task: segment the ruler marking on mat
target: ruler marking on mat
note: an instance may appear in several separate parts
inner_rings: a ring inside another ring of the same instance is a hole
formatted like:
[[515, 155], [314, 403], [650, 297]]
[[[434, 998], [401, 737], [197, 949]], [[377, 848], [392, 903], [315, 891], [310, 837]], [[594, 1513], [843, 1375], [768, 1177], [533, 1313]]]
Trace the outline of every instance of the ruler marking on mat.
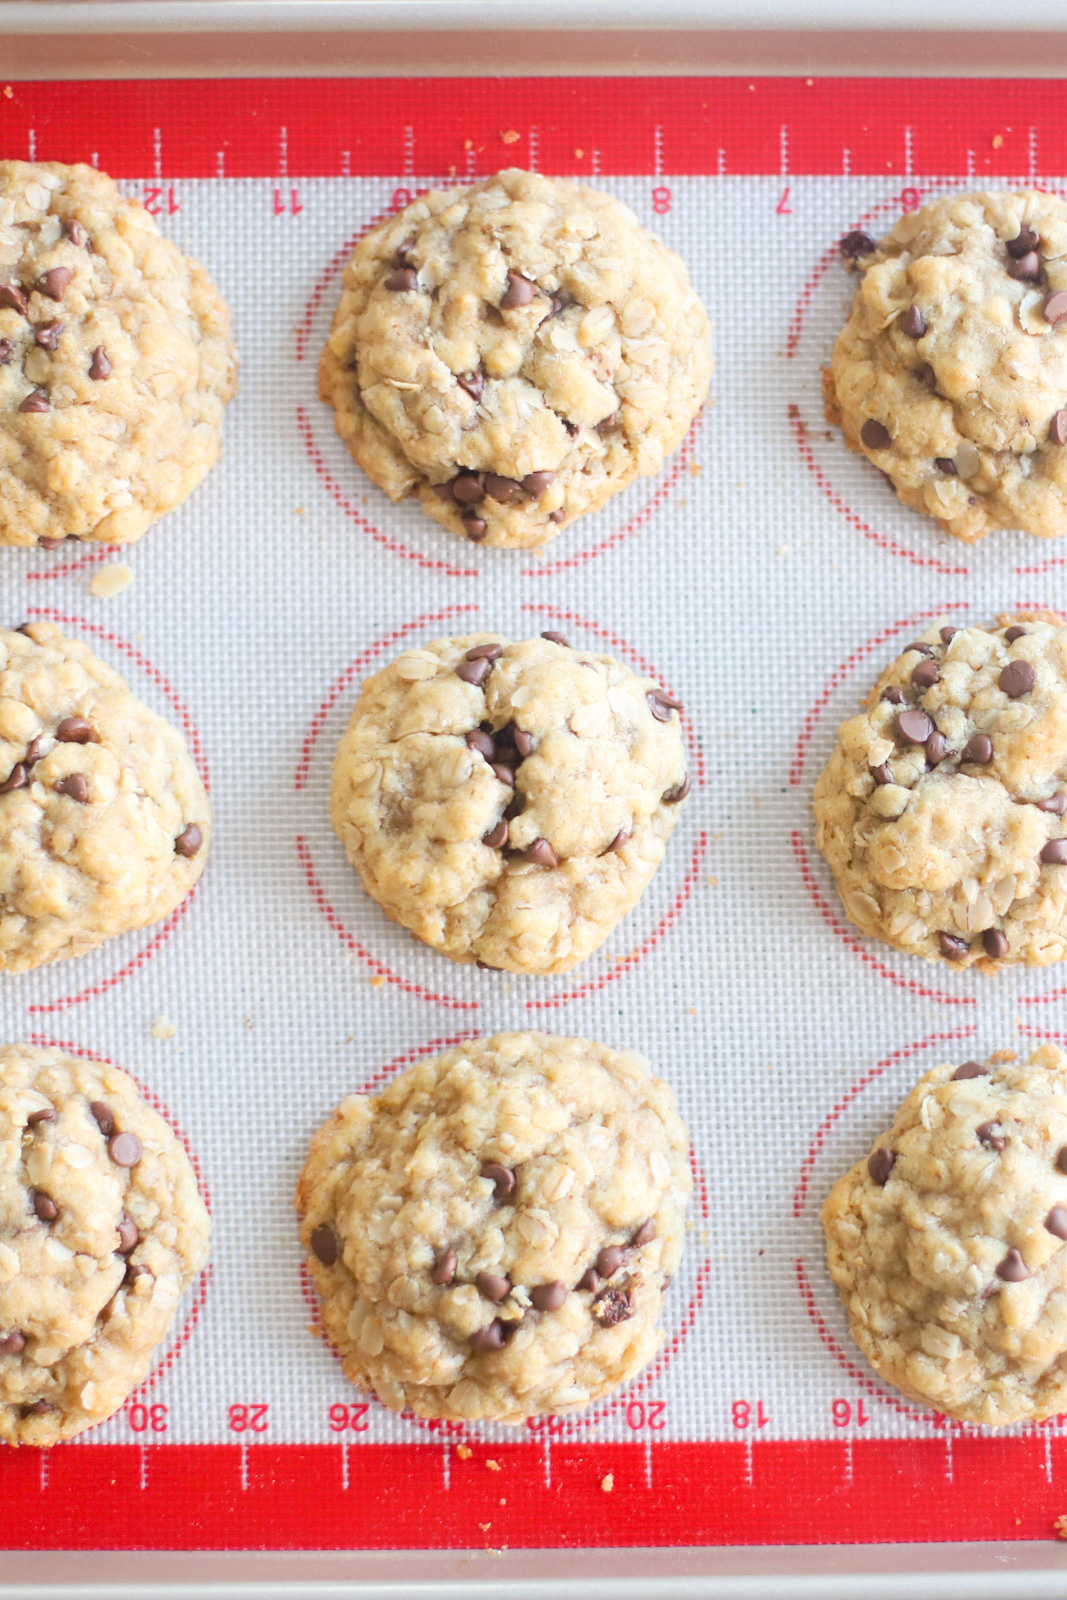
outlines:
[[1030, 185], [1036, 185], [1037, 177], [1037, 142], [1038, 136], [1036, 126], [1031, 126], [1028, 131], [1028, 176]]
[[745, 1442], [745, 1482], [748, 1487], [752, 1487], [754, 1482], [754, 1450], [752, 1438], [748, 1438]]
[[952, 1443], [952, 1437], [950, 1432], [946, 1430], [945, 1437], [945, 1480], [950, 1483], [954, 1482], [954, 1469]]
[[780, 128], [779, 153], [780, 165], [780, 175], [783, 179], [789, 175], [789, 129], [787, 124], [783, 124]]
[[850, 171], [851, 153], [849, 147], [843, 147], [842, 152], [842, 175], [846, 177], [850, 177]]
[[342, 1442], [341, 1447], [341, 1471], [342, 1487], [343, 1491], [348, 1492], [350, 1485], [349, 1458], [349, 1446], [347, 1442]]
[[283, 125], [279, 129], [278, 175], [280, 179], [288, 178], [288, 128]]
[[240, 1485], [242, 1492], [248, 1492], [248, 1447], [246, 1443], [242, 1443], [240, 1447]]
[[536, 173], [538, 169], [539, 151], [539, 128], [535, 125], [531, 125], [528, 131], [528, 154], [529, 170]]
[[162, 180], [163, 174], [162, 147], [162, 130], [158, 127], [153, 127], [153, 146], [154, 174], [157, 182]]
[[851, 1486], [853, 1482], [854, 1463], [853, 1456], [853, 1439], [850, 1437], [844, 1441], [845, 1455], [845, 1481], [847, 1485]]
[[28, 149], [28, 159], [32, 162], [36, 160], [36, 129], [30, 128], [27, 133]]
[[1046, 1429], [1044, 1433], [1044, 1474], [1047, 1482], [1051, 1485], [1053, 1481], [1053, 1458], [1051, 1446], [1052, 1438], [1050, 1429]]
[[663, 127], [658, 125], [654, 129], [654, 174], [657, 179], [663, 178]]
[[147, 1448], [143, 1443], [139, 1447], [139, 1486], [142, 1492], [146, 1490], [148, 1486], [148, 1461]]
[[225, 179], [225, 151], [221, 149], [216, 152], [216, 177], [221, 180]]
[[905, 175], [910, 178], [913, 174], [913, 129], [909, 126], [905, 126], [904, 131], [905, 161]]
[[407, 124], [404, 129], [404, 176], [409, 179], [414, 177], [414, 159], [415, 139], [413, 126]]
[[49, 1482], [50, 1449], [46, 1448], [40, 1451], [39, 1476], [40, 1489], [43, 1494], [48, 1491]]
[[652, 1441], [650, 1438], [645, 1440], [644, 1449], [644, 1477], [646, 1488], [651, 1489], [653, 1482], [652, 1451]]
[[451, 1488], [451, 1445], [446, 1441], [442, 1446], [442, 1462], [443, 1484], [445, 1491], [449, 1492]]
[[551, 1455], [551, 1440], [546, 1432], [543, 1439], [543, 1475], [545, 1487], [550, 1488], [552, 1484]]

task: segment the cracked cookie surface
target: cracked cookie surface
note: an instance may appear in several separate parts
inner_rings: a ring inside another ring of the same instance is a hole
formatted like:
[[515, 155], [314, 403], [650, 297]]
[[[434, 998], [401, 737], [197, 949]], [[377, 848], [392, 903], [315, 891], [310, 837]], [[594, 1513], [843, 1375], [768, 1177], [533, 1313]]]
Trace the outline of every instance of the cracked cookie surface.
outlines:
[[522, 1032], [474, 1040], [407, 1069], [379, 1093], [348, 1097], [314, 1137], [296, 1197], [310, 1273], [321, 1298], [324, 1329], [353, 1383], [374, 1392], [385, 1405], [424, 1416], [517, 1424], [529, 1416], [580, 1409], [635, 1375], [660, 1349], [663, 1289], [680, 1262], [690, 1184], [687, 1136], [668, 1085], [650, 1076], [643, 1058], [583, 1039]]
[[846, 1308], [853, 1337], [880, 1376], [913, 1399], [961, 1420], [998, 1425], [1048, 1417], [1067, 1407], [1067, 1057], [1056, 1046], [1045, 1044], [1024, 1063], [1005, 1051], [1006, 1060], [936, 1066], [919, 1081], [872, 1152], [836, 1183], [823, 1209], [830, 1270]]
[[416, 494], [429, 515], [467, 539], [493, 546], [539, 546], [581, 514], [595, 509], [639, 475], [654, 474], [681, 441], [707, 393], [712, 366], [709, 324], [680, 258], [639, 225], [631, 210], [597, 190], [511, 168], [468, 189], [430, 192], [364, 236], [345, 269], [343, 294], [320, 366], [320, 396], [334, 408], [337, 430], [362, 468], [394, 501]]
[[49, 623], [32, 623], [19, 630], [0, 630], [0, 971], [17, 972], [88, 951], [106, 939], [160, 920], [176, 907], [201, 875], [210, 841], [211, 813], [205, 789], [181, 734], [129, 692], [124, 680], [81, 642], [67, 637]]
[[1048, 965], [1067, 956], [1067, 629], [1053, 613], [1018, 613], [996, 628], [932, 626], [882, 673], [862, 713], [841, 725], [836, 750], [814, 789], [818, 845], [833, 872], [847, 916], [862, 932], [904, 951], [957, 966]]
[[19, 1044], [0, 1047], [0, 1439], [10, 1444], [52, 1445], [110, 1417], [148, 1372], [154, 1352], [170, 1328], [180, 1297], [207, 1259], [210, 1222], [187, 1154], [165, 1120], [145, 1104], [130, 1076], [111, 1065], [67, 1056], [60, 1051]]
[[111, 179], [87, 166], [0, 161], [0, 544], [30, 546], [68, 538], [124, 544], [140, 538], [155, 519], [179, 504], [203, 478], [218, 457], [223, 410], [237, 388], [228, 310], [204, 270], [163, 237], [144, 207], [123, 197]]
[[971, 542], [998, 528], [1017, 528], [1046, 539], [1067, 533], [1067, 202], [1053, 194], [1029, 190], [950, 195], [904, 216], [879, 244], [858, 232], [843, 240], [843, 254], [863, 273], [848, 321], [837, 341], [825, 382], [828, 420], [842, 427], [849, 447], [866, 455], [890, 480], [902, 502], [938, 520], [949, 534]]
[[410, 650], [365, 682], [335, 759], [332, 804], [333, 824], [367, 891], [392, 919], [452, 959], [523, 973], [563, 972], [594, 951], [638, 900], [658, 866], [689, 789], [677, 701], [609, 656], [570, 647], [556, 636], [514, 643], [499, 635], [476, 634]]

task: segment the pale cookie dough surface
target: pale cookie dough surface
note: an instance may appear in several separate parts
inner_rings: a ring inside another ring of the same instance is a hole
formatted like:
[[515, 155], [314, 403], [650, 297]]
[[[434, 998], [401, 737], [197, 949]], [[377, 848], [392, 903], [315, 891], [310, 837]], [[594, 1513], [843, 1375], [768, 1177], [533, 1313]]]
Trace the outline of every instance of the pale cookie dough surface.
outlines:
[[89, 167], [0, 161], [0, 543], [29, 546], [70, 537], [123, 544], [138, 539], [156, 518], [179, 504], [203, 478], [218, 457], [223, 410], [237, 388], [228, 310], [202, 267], [160, 236], [155, 221], [142, 206], [123, 197], [111, 179]]
[[[499, 635], [475, 634], [408, 651], [365, 683], [334, 762], [332, 811], [334, 826], [367, 891], [395, 921], [452, 959], [523, 973], [561, 973], [593, 952], [634, 905], [656, 871], [689, 789], [677, 702], [612, 658], [542, 638], [514, 643]], [[466, 660], [481, 648], [496, 652], [496, 659]]]
[[680, 1263], [690, 1182], [687, 1136], [668, 1085], [650, 1076], [644, 1058], [581, 1039], [510, 1032], [468, 1043], [410, 1067], [377, 1095], [348, 1097], [314, 1137], [296, 1198], [309, 1267], [322, 1301], [323, 1326], [350, 1379], [395, 1410], [411, 1409], [421, 1416], [520, 1423], [529, 1416], [580, 1409], [635, 1375], [660, 1349], [663, 1288]]
[[862, 932], [904, 951], [957, 966], [1048, 965], [1067, 956], [1067, 629], [1050, 613], [1021, 613], [998, 628], [932, 626], [881, 675], [862, 713], [841, 725], [836, 750], [814, 789], [818, 845], [834, 874], [847, 916]]
[[180, 733], [130, 693], [122, 678], [80, 641], [66, 637], [49, 623], [32, 623], [23, 630], [0, 630], [0, 971], [17, 972], [88, 951], [110, 937], [159, 921], [178, 905], [202, 873], [210, 839], [211, 815], [206, 792]]
[[[1017, 528], [1044, 538], [1067, 533], [1067, 319], [1067, 202], [1054, 194], [1024, 191], [949, 195], [903, 217], [878, 247], [860, 248], [853, 258], [862, 275], [848, 322], [838, 339], [825, 383], [828, 418], [843, 427], [848, 446], [867, 455], [889, 478], [902, 502], [935, 518], [956, 538], [974, 541], [996, 528]], [[844, 241], [850, 255], [862, 234]]]
[[210, 1224], [187, 1154], [164, 1119], [146, 1105], [130, 1077], [108, 1064], [73, 1058], [59, 1051], [18, 1044], [0, 1047], [0, 1441], [50, 1446], [112, 1416], [148, 1372], [154, 1352], [170, 1327], [181, 1295], [207, 1259]]
[[879, 1375], [911, 1398], [961, 1420], [997, 1425], [1040, 1419], [1067, 1410], [1067, 1057], [1054, 1045], [1042, 1045], [1025, 1064], [1006, 1051], [1007, 1061], [936, 1066], [922, 1078], [902, 1105], [889, 1132], [834, 1187], [823, 1209], [831, 1275], [841, 1293], [853, 1336]]
[[709, 324], [680, 258], [639, 225], [630, 209], [598, 191], [512, 168], [469, 189], [430, 192], [363, 237], [346, 267], [342, 297], [320, 367], [320, 394], [335, 410], [337, 429], [361, 467], [395, 501], [416, 494], [427, 512], [460, 536], [492, 546], [538, 546], [641, 475], [654, 474], [681, 441], [707, 393], [712, 367]]

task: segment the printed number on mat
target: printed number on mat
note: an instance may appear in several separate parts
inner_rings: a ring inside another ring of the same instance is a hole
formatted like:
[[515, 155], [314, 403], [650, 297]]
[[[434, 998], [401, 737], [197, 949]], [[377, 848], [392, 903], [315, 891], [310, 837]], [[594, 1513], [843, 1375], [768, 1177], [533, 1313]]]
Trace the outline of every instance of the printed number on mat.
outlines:
[[163, 214], [174, 215], [180, 208], [180, 201], [176, 198], [174, 186], [150, 185], [145, 186], [144, 209], [154, 216]]
[[168, 1425], [168, 1407], [160, 1402], [149, 1406], [137, 1401], [128, 1408], [127, 1418], [130, 1428], [136, 1433], [143, 1433], [149, 1431], [160, 1433], [167, 1431]]
[[268, 1425], [267, 1416], [270, 1404], [249, 1404], [235, 1403], [229, 1407], [229, 1427], [231, 1432], [240, 1433], [250, 1431], [256, 1433], [266, 1432]]
[[339, 1433], [348, 1430], [359, 1432], [366, 1432], [370, 1426], [368, 1421], [369, 1403], [362, 1402], [358, 1403], [337, 1403], [329, 1407], [329, 1425], [332, 1431]]
[[625, 1413], [625, 1420], [630, 1429], [636, 1431], [646, 1427], [657, 1431], [665, 1427], [664, 1413], [666, 1409], [666, 1401], [644, 1401], [635, 1399], [628, 1403]]
[[854, 1405], [846, 1399], [839, 1398], [832, 1401], [832, 1414], [833, 1422], [836, 1427], [843, 1428], [854, 1422], [858, 1426], [863, 1426], [869, 1419], [869, 1414], [862, 1399], [856, 1401]]
[[769, 1424], [769, 1416], [765, 1410], [763, 1401], [751, 1402], [747, 1400], [738, 1400], [732, 1403], [731, 1413], [733, 1426], [737, 1429], [743, 1430], [753, 1425], [759, 1429]]

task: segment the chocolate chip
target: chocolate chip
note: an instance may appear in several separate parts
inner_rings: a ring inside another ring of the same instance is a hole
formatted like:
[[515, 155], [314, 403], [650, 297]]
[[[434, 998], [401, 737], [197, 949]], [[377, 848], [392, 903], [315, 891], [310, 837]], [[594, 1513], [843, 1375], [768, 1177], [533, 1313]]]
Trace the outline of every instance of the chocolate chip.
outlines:
[[991, 1069], [974, 1060], [964, 1063], [953, 1072], [951, 1081], [960, 1081], [973, 1079], [978, 1077], [991, 1075]]
[[690, 774], [687, 773], [681, 784], [663, 794], [662, 801], [666, 804], [677, 804], [687, 797], [691, 788]]
[[92, 726], [88, 719], [80, 716], [74, 716], [63, 719], [56, 728], [55, 737], [58, 742], [68, 742], [82, 744], [89, 742], [92, 734]]
[[105, 1102], [95, 1101], [90, 1103], [89, 1110], [97, 1124], [102, 1135], [107, 1138], [113, 1134], [115, 1126], [114, 1115], [110, 1107]]
[[203, 840], [200, 828], [194, 823], [188, 825], [175, 839], [175, 853], [186, 858], [193, 858], [201, 848]]
[[521, 761], [531, 755], [535, 747], [535, 741], [533, 735], [516, 727], [513, 734], [516, 751]]
[[880, 699], [894, 705], [904, 704], [906, 698], [902, 689], [897, 686], [890, 686], [882, 691]]
[[650, 1242], [657, 1236], [657, 1232], [654, 1220], [649, 1218], [642, 1223], [632, 1236], [631, 1243], [634, 1247], [640, 1248]]
[[23, 1334], [17, 1330], [5, 1335], [0, 1334], [0, 1354], [18, 1355], [25, 1349], [26, 1340]]
[[1007, 1143], [1007, 1139], [999, 1122], [992, 1119], [977, 1126], [976, 1135], [979, 1141], [985, 1148], [999, 1153], [1004, 1149]]
[[940, 952], [945, 959], [952, 961], [964, 960], [969, 954], [970, 948], [967, 941], [957, 936], [944, 932], [939, 932], [938, 939]]
[[1058, 838], [1049, 841], [1042, 849], [1039, 856], [1039, 860], [1042, 864], [1055, 865], [1067, 865], [1067, 838]]
[[112, 1136], [108, 1144], [109, 1155], [116, 1165], [125, 1168], [132, 1168], [141, 1160], [143, 1153], [142, 1143], [136, 1135], [130, 1132], [119, 1132]]
[[0, 339], [0, 366], [8, 365], [14, 353], [14, 345], [12, 341], [8, 339]]
[[840, 241], [839, 248], [842, 258], [846, 260], [853, 260], [873, 253], [876, 248], [876, 243], [867, 233], [857, 230], [853, 230], [844, 236]]
[[516, 1188], [516, 1177], [514, 1171], [498, 1163], [491, 1162], [482, 1164], [479, 1175], [493, 1182], [495, 1199], [500, 1202], [507, 1198]]
[[26, 316], [28, 308], [27, 297], [19, 285], [12, 283], [0, 283], [0, 309], [6, 308], [16, 310], [21, 316]]
[[1024, 660], [1015, 660], [1008, 663], [1001, 672], [998, 679], [999, 688], [1011, 699], [1018, 698], [1030, 692], [1036, 683], [1036, 672], [1031, 663]]
[[502, 762], [496, 762], [492, 764], [494, 773], [499, 781], [506, 786], [511, 788], [515, 788], [515, 772], [510, 766]]
[[664, 723], [669, 722], [672, 710], [682, 710], [681, 702], [659, 689], [647, 691], [646, 698], [650, 711], [655, 719]]
[[610, 1287], [598, 1295], [591, 1308], [592, 1314], [601, 1326], [609, 1327], [614, 1326], [631, 1317], [634, 1311], [631, 1294], [621, 1289]]
[[401, 267], [384, 278], [384, 289], [393, 292], [411, 292], [417, 290], [418, 286], [417, 274], [414, 268], [408, 267]]
[[57, 266], [43, 273], [37, 280], [36, 287], [40, 293], [57, 302], [61, 301], [74, 275], [71, 269], [61, 266]]
[[503, 849], [508, 843], [509, 825], [507, 819], [502, 819], [482, 836], [482, 843], [492, 849]]
[[465, 536], [472, 542], [479, 542], [485, 537], [487, 530], [487, 522], [472, 510], [463, 513], [461, 520], [463, 524]]
[[939, 631], [941, 639], [947, 646], [960, 630], [953, 626], [948, 625], [943, 627]]
[[1009, 942], [1005, 934], [997, 929], [991, 928], [984, 931], [982, 935], [982, 943], [987, 954], [993, 959], [1003, 959], [1009, 952]]
[[587, 1291], [595, 1294], [600, 1286], [600, 1279], [594, 1267], [589, 1267], [575, 1286], [576, 1291]]
[[91, 381], [105, 381], [111, 374], [113, 369], [104, 346], [99, 346], [94, 349], [88, 375]]
[[310, 1246], [313, 1253], [320, 1263], [328, 1267], [335, 1264], [339, 1256], [339, 1248], [336, 1236], [332, 1228], [326, 1224], [315, 1227], [310, 1238]]
[[1019, 259], [1037, 249], [1040, 242], [1038, 234], [1031, 229], [1023, 227], [1014, 239], [1007, 241], [1007, 252], [1014, 259]]
[[49, 1222], [56, 1220], [59, 1214], [59, 1208], [51, 1197], [41, 1191], [34, 1191], [33, 1196], [33, 1205], [36, 1216], [42, 1221]]
[[918, 305], [912, 304], [904, 313], [900, 320], [901, 331], [907, 336], [914, 339], [921, 338], [927, 331], [927, 321]]
[[1028, 1278], [1030, 1274], [1019, 1251], [1013, 1248], [1008, 1250], [1005, 1256], [996, 1269], [996, 1275], [1006, 1282], [1020, 1282]]
[[1052, 292], [1046, 296], [1043, 306], [1043, 314], [1047, 322], [1053, 326], [1057, 326], [1067, 315], [1067, 291], [1060, 290]]
[[1036, 808], [1045, 812], [1062, 816], [1067, 808], [1067, 794], [1061, 791], [1036, 802]]
[[529, 280], [520, 274], [511, 272], [508, 276], [508, 281], [506, 290], [500, 301], [500, 309], [514, 309], [527, 305], [534, 299], [535, 287]]
[[1049, 423], [1049, 436], [1051, 441], [1059, 446], [1067, 445], [1067, 408], [1063, 408], [1054, 413]]
[[1005, 631], [1004, 638], [1006, 643], [1011, 643], [1021, 637], [1027, 636], [1028, 629], [1019, 625], [1013, 625]]
[[603, 1247], [598, 1253], [595, 1265], [597, 1274], [603, 1279], [609, 1279], [626, 1263], [630, 1255], [629, 1248], [617, 1245]]
[[52, 321], [37, 326], [34, 331], [34, 341], [37, 346], [54, 352], [58, 347], [59, 340], [65, 325], [59, 321]]
[[933, 652], [933, 646], [922, 640], [915, 640], [906, 645], [902, 653], [906, 653], [910, 651], [915, 651], [926, 657], [932, 656]]
[[966, 762], [985, 765], [991, 763], [993, 756], [993, 743], [990, 735], [979, 733], [972, 736], [970, 740], [965, 744], [960, 757], [961, 762]]
[[480, 1294], [494, 1304], [498, 1304], [505, 1300], [511, 1291], [512, 1285], [509, 1277], [483, 1271], [476, 1274], [475, 1282]]
[[924, 744], [935, 730], [935, 726], [931, 717], [922, 709], [909, 709], [899, 713], [897, 720], [897, 727], [901, 736], [911, 743]]
[[128, 1260], [123, 1282], [123, 1287], [130, 1287], [139, 1279], [144, 1276], [150, 1276], [146, 1267]]
[[456, 1251], [449, 1246], [435, 1263], [431, 1273], [432, 1282], [439, 1286], [448, 1286], [453, 1280], [458, 1266], [458, 1257]]
[[0, 794], [14, 791], [28, 786], [29, 780], [28, 772], [24, 763], [20, 762], [15, 764], [7, 778], [0, 785]]
[[491, 734], [481, 729], [475, 729], [465, 735], [465, 742], [469, 748], [478, 752], [488, 761], [492, 760], [495, 754], [495, 742]]
[[550, 842], [543, 837], [537, 837], [526, 850], [526, 858], [533, 863], [546, 868], [555, 868], [559, 866], [559, 860]]
[[491, 1323], [475, 1332], [470, 1338], [470, 1349], [476, 1353], [486, 1353], [502, 1349], [507, 1341], [503, 1325], [499, 1319], [494, 1319]]
[[432, 485], [433, 491], [442, 501], [454, 501], [454, 496], [451, 482], [445, 482]]
[[25, 397], [18, 408], [20, 413], [33, 414], [43, 414], [51, 411], [52, 407], [49, 396], [41, 390], [35, 390]]
[[891, 441], [891, 435], [883, 423], [872, 418], [865, 421], [860, 432], [861, 441], [870, 450], [880, 451], [889, 448]]
[[49, 1107], [40, 1109], [31, 1113], [27, 1119], [27, 1127], [34, 1128], [42, 1124], [56, 1122], [57, 1116], [55, 1110]]
[[88, 235], [82, 224], [77, 219], [72, 219], [66, 225], [67, 236], [76, 247], [84, 247], [88, 242]]
[[457, 382], [471, 397], [476, 402], [480, 402], [484, 391], [485, 377], [481, 370], [475, 370], [467, 373], [458, 375]]
[[38, 546], [52, 552], [58, 549], [65, 543], [65, 538], [51, 538], [43, 536], [38, 539]]
[[1009, 261], [1007, 268], [1008, 275], [1013, 279], [1022, 282], [1035, 283], [1039, 281], [1041, 273], [1041, 260], [1039, 255], [1032, 251]]
[[1067, 1144], [1059, 1150], [1054, 1163], [1060, 1172], [1067, 1174]]
[[140, 1239], [139, 1229], [127, 1212], [121, 1214], [117, 1227], [119, 1241], [118, 1254], [128, 1256], [136, 1246]]
[[521, 487], [526, 496], [533, 499], [540, 499], [547, 489], [554, 483], [556, 475], [554, 471], [542, 470], [527, 474], [521, 481]]
[[39, 758], [40, 737], [39, 736], [31, 740], [27, 747], [24, 758], [24, 764], [29, 767], [36, 763]]
[[89, 793], [87, 776], [83, 773], [76, 773], [70, 774], [56, 782], [55, 787], [56, 792], [65, 795], [80, 804], [88, 803]]
[[1047, 1231], [1062, 1240], [1067, 1239], [1067, 1209], [1062, 1205], [1055, 1205], [1050, 1210], [1045, 1220], [1044, 1225]]
[[867, 1166], [868, 1172], [873, 1182], [880, 1186], [885, 1185], [896, 1162], [896, 1156], [894, 1152], [884, 1147], [879, 1147], [872, 1152], [868, 1159]]
[[56, 1409], [55, 1405], [47, 1399], [41, 1398], [33, 1402], [20, 1406], [20, 1415], [24, 1418], [46, 1414]]
[[936, 661], [927, 658], [918, 663], [911, 674], [911, 680], [914, 685], [922, 690], [930, 688], [940, 680], [940, 670]]
[[937, 386], [936, 374], [932, 366], [928, 363], [922, 363], [915, 371], [916, 378], [926, 387], [931, 390], [936, 390]]
[[[609, 436], [619, 431], [622, 425], [620, 413], [616, 413], [604, 419], [596, 425], [598, 433]], [[569, 423], [567, 432], [571, 431]], [[580, 431], [575, 427], [574, 433]]]
[[551, 1312], [559, 1309], [566, 1302], [568, 1291], [565, 1285], [558, 1280], [550, 1283], [536, 1286], [529, 1290], [531, 1303], [535, 1310], [545, 1312]]
[[924, 748], [927, 762], [931, 766], [935, 766], [945, 759], [948, 752], [948, 743], [944, 735], [935, 730], [927, 740]]
[[485, 490], [478, 476], [472, 472], [461, 472], [451, 482], [451, 492], [457, 502], [467, 505], [474, 505], [482, 501], [485, 496]]
[[522, 485], [516, 480], [493, 473], [486, 473], [484, 480], [485, 492], [496, 502], [507, 505], [516, 504], [522, 497]]
[[465, 660], [470, 661], [484, 659], [492, 662], [500, 658], [503, 653], [503, 647], [497, 643], [485, 643], [473, 647], [465, 653]]
[[541, 637], [546, 640], [557, 644], [565, 648], [569, 648], [569, 642], [565, 636], [558, 632], [552, 631], [546, 631], [541, 633]]
[[484, 683], [490, 672], [492, 663], [483, 658], [472, 661], [462, 661], [456, 666], [455, 671], [457, 677], [475, 687], [479, 687]]
[[892, 777], [887, 763], [883, 763], [875, 767], [869, 769], [876, 784], [880, 786], [888, 784], [892, 782]]

